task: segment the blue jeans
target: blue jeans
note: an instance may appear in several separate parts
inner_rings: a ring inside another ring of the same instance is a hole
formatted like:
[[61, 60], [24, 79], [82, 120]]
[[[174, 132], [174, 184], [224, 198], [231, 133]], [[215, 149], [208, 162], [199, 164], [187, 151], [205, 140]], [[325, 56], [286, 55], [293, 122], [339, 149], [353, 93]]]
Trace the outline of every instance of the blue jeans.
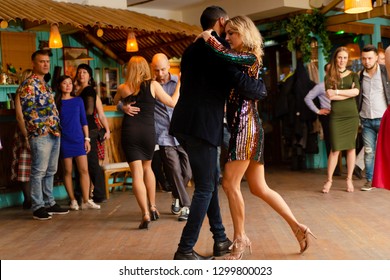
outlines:
[[363, 118], [361, 119], [362, 129], [362, 136], [364, 148], [364, 158], [366, 173], [366, 177], [367, 181], [372, 181], [373, 174], [374, 162], [376, 147], [377, 138], [380, 126], [381, 118], [371, 119], [367, 119]]
[[58, 161], [60, 150], [60, 137], [57, 137], [49, 133], [48, 135], [31, 138], [29, 142], [31, 150], [31, 170], [30, 181], [32, 205], [32, 212], [42, 207], [49, 207], [55, 204], [53, 193], [54, 176], [57, 171]]
[[217, 161], [217, 147], [201, 139], [185, 135], [179, 135], [178, 140], [188, 154], [191, 167], [195, 184], [195, 188], [191, 204], [188, 220], [183, 230], [179, 246], [179, 251], [183, 253], [188, 253], [192, 251], [197, 241], [206, 213], [209, 220], [210, 229], [213, 234], [214, 241], [217, 242], [226, 240], [225, 228], [222, 223], [222, 219], [219, 204], [218, 190]]

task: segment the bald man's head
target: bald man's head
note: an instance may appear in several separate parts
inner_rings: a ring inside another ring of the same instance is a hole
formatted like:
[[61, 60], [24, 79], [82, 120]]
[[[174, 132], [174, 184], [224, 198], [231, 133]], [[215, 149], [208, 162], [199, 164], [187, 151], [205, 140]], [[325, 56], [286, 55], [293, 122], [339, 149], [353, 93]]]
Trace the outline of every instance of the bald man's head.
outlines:
[[157, 81], [162, 84], [164, 84], [169, 81], [170, 75], [169, 73], [170, 65], [169, 61], [166, 55], [162, 53], [158, 53], [153, 56], [151, 65], [152, 71], [155, 77], [156, 81]]

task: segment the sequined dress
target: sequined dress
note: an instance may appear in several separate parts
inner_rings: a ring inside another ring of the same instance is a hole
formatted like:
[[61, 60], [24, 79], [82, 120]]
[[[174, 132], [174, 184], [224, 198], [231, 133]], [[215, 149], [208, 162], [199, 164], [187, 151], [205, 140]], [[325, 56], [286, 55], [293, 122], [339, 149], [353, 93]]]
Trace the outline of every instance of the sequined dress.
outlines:
[[[234, 89], [232, 89], [227, 101], [226, 112], [227, 121], [231, 136], [228, 149], [228, 161], [241, 160], [254, 160], [263, 164], [264, 162], [264, 132], [261, 119], [258, 111], [257, 100], [246, 99]], [[252, 77], [258, 78], [258, 74], [260, 67], [259, 61], [252, 53], [238, 53], [233, 50], [227, 49], [217, 41], [213, 36], [207, 40], [207, 44], [213, 48], [219, 56], [228, 61], [238, 65], [245, 72]]]

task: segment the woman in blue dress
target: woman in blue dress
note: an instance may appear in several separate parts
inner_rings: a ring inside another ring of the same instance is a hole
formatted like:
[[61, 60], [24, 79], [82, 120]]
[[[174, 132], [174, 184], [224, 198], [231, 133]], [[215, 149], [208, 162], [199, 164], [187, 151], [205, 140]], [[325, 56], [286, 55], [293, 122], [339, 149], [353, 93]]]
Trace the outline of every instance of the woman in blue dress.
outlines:
[[64, 168], [64, 183], [70, 199], [70, 208], [73, 210], [79, 210], [79, 206], [75, 197], [73, 188], [72, 171], [72, 163], [74, 157], [80, 176], [80, 180], [82, 192], [82, 202], [81, 209], [100, 209], [100, 205], [95, 204], [89, 197], [89, 193], [90, 179], [88, 171], [87, 154], [91, 148], [87, 120], [83, 100], [79, 97], [72, 96], [73, 88], [73, 82], [70, 76], [63, 75], [59, 79], [55, 98], [57, 107], [60, 114], [61, 136], [60, 157], [62, 160]]

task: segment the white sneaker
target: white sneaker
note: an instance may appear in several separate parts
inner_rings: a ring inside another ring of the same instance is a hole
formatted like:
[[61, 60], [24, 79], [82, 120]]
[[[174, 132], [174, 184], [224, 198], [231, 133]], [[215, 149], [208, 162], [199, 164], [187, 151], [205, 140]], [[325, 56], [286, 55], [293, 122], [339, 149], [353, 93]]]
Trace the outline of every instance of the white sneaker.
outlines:
[[81, 204], [81, 208], [82, 210], [91, 209], [100, 209], [101, 207], [101, 206], [97, 204], [92, 200], [91, 199], [86, 202], [87, 203], [83, 203]]
[[71, 210], [75, 210], [75, 211], [79, 210], [79, 206], [77, 202], [77, 200], [72, 200], [70, 203], [70, 208]]
[[171, 213], [176, 215], [180, 214], [181, 206], [180, 208], [180, 203], [179, 199], [176, 199], [174, 197], [172, 202], [171, 209]]
[[188, 207], [184, 206], [186, 207], [181, 208], [181, 210], [180, 214], [178, 218], [178, 221], [187, 221], [188, 219], [189, 211], [190, 213], [189, 207]]

